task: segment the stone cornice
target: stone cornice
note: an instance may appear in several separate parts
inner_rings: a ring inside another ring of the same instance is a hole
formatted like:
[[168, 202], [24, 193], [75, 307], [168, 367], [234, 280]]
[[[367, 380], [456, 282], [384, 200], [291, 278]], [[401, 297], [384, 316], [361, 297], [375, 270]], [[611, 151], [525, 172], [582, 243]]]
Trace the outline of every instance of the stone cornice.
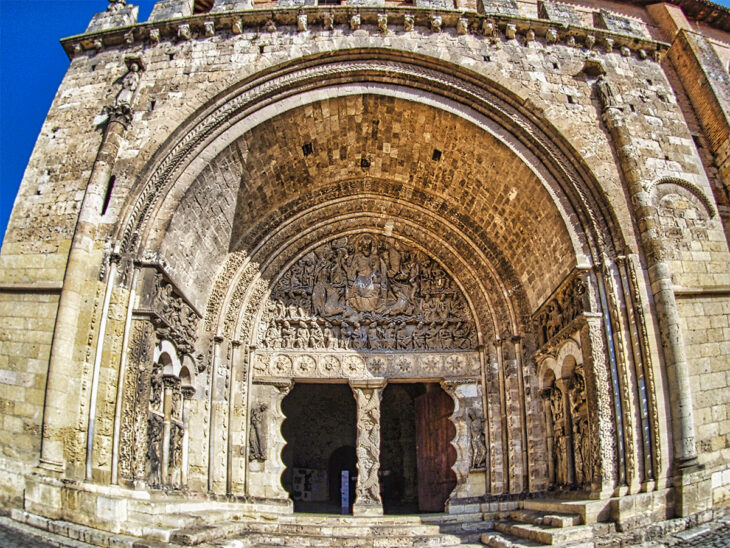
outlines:
[[[481, 15], [474, 12], [406, 7], [377, 7], [323, 6], [294, 8], [256, 9], [236, 12], [208, 13], [157, 22], [149, 22], [64, 38], [61, 43], [70, 59], [86, 52], [99, 52], [106, 48], [132, 48], [167, 41], [183, 42], [188, 40], [226, 34], [240, 34], [246, 29], [254, 29], [262, 33], [273, 33], [279, 26], [299, 28], [299, 32], [329, 32], [334, 28], [351, 30], [361, 29], [377, 34], [400, 34], [408, 27], [430, 29], [433, 33], [446, 32], [481, 36], [487, 39], [516, 39], [523, 45], [535, 41], [592, 49], [599, 53], [618, 52], [625, 56], [638, 55], [641, 59], [649, 56], [658, 60], [670, 44], [600, 29], [569, 25], [553, 21], [495, 14]], [[302, 27], [300, 16], [306, 16], [306, 24]]]

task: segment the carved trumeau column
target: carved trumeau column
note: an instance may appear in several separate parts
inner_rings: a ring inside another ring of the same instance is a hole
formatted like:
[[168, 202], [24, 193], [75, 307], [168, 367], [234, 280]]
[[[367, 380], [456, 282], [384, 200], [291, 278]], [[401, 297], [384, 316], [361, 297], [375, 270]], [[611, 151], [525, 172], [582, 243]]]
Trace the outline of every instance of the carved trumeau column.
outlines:
[[378, 516], [384, 514], [380, 492], [379, 472], [380, 466], [380, 436], [381, 432], [380, 417], [380, 404], [384, 387], [387, 382], [383, 379], [369, 379], [367, 380], [351, 380], [350, 385], [353, 391], [357, 406], [357, 430], [356, 449], [358, 473], [355, 498], [353, 505], [353, 515], [368, 516]]
[[672, 417], [674, 460], [676, 467], [680, 469], [695, 465], [697, 461], [695, 442], [694, 421], [689, 375], [684, 343], [669, 265], [666, 260], [666, 249], [656, 228], [657, 214], [646, 186], [651, 182], [652, 175], [644, 173], [636, 152], [638, 146], [628, 124], [630, 116], [639, 116], [627, 112], [618, 102], [607, 79], [601, 74], [596, 84], [597, 92], [603, 108], [603, 120], [611, 134], [628, 188], [645, 256], [655, 304], [669, 384], [668, 389], [672, 406]]
[[[126, 59], [130, 78], [123, 77], [122, 88], [114, 104], [105, 110], [107, 118], [102, 139], [85, 192], [70, 249], [56, 320], [47, 379], [41, 446], [40, 467], [63, 473], [66, 467], [66, 457], [73, 448], [67, 446], [76, 442], [76, 437], [84, 437], [75, 424], [76, 414], [72, 410], [83, 404], [84, 395], [72, 391], [89, 380], [83, 379], [79, 382], [67, 382], [71, 379], [79, 377], [79, 369], [74, 359], [77, 330], [82, 327], [78, 323], [86, 292], [85, 284], [89, 281], [89, 265], [99, 263], [94, 255], [99, 252], [98, 229], [104, 214], [104, 203], [111, 180], [112, 170], [123, 140], [123, 135], [131, 120], [132, 104], [139, 81], [139, 71], [142, 66], [140, 58]], [[74, 473], [80, 473], [86, 468], [78, 465]]]

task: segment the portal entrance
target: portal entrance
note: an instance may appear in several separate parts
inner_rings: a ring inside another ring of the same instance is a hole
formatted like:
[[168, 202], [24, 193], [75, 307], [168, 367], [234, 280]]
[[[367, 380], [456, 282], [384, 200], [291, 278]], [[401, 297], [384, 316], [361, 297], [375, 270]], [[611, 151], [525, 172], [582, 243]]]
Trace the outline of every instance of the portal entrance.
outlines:
[[342, 384], [317, 384], [297, 383], [282, 403], [282, 410], [286, 418], [282, 426], [282, 433], [287, 444], [283, 450], [282, 457], [285, 468], [281, 483], [294, 502], [294, 509], [298, 512], [314, 512], [341, 513], [340, 491], [342, 472], [347, 472], [348, 494], [348, 511], [351, 511], [354, 494], [355, 466], [356, 406], [350, 386]]
[[456, 459], [456, 453], [450, 442], [455, 437], [455, 429], [449, 418], [453, 410], [453, 402], [437, 383], [392, 383], [385, 388], [381, 404], [381, 485], [384, 513], [389, 514], [424, 512], [442, 512], [446, 501], [456, 485], [456, 477], [452, 469]]

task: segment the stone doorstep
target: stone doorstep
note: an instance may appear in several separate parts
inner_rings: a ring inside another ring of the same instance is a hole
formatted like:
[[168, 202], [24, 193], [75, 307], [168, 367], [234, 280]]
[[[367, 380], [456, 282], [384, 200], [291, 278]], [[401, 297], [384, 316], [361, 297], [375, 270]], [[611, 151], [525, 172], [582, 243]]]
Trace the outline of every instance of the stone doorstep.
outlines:
[[548, 514], [541, 512], [525, 510], [517, 510], [509, 513], [511, 520], [523, 523], [529, 523], [537, 525], [545, 525], [558, 528], [577, 526], [582, 524], [582, 517], [578, 514], [560, 514], [556, 513]]
[[610, 519], [611, 503], [611, 499], [599, 500], [580, 500], [536, 499], [526, 499], [519, 504], [523, 510], [533, 510], [553, 514], [579, 514], [584, 524], [590, 524], [603, 521]]
[[305, 546], [336, 547], [357, 547], [380, 548], [405, 547], [436, 547], [463, 546], [459, 537], [451, 535], [416, 535], [404, 534], [379, 537], [367, 536], [338, 536], [290, 534], [279, 533], [275, 534], [255, 533], [249, 533], [240, 538], [245, 544], [261, 544], [273, 546], [289, 546], [296, 547]]
[[473, 522], [479, 522], [485, 520], [485, 513], [480, 511], [476, 512], [453, 514], [446, 514], [442, 513], [432, 514], [426, 514], [417, 516], [421, 523], [434, 523], [444, 525], [452, 523]]
[[169, 536], [170, 540], [185, 545], [194, 545], [239, 536], [263, 535], [280, 536], [301, 536], [312, 538], [324, 536], [335, 537], [343, 540], [350, 539], [360, 542], [364, 539], [401, 537], [406, 538], [420, 537], [425, 538], [430, 537], [455, 538], [472, 537], [463, 540], [477, 540], [479, 533], [493, 524], [491, 522], [475, 521], [470, 522], [459, 521], [442, 524], [435, 522], [424, 523], [416, 516], [399, 516], [371, 518], [360, 518], [329, 516], [299, 515], [280, 516], [279, 521], [269, 521], [265, 522], [252, 520], [219, 522], [215, 524], [203, 524], [175, 531]]
[[532, 540], [550, 545], [564, 545], [571, 544], [586, 540], [593, 537], [593, 532], [591, 528], [586, 526], [581, 526], [562, 528], [553, 528], [548, 526], [510, 522], [495, 522], [495, 528], [497, 531], [511, 535], [519, 538]]

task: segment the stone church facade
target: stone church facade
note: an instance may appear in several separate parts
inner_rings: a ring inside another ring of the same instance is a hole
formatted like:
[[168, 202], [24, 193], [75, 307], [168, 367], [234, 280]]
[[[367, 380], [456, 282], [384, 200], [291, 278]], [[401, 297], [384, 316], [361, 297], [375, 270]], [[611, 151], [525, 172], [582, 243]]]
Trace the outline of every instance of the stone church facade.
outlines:
[[[188, 544], [263, 533], [260, 522], [304, 524], [310, 512], [344, 512], [360, 523], [402, 525], [401, 539], [418, 536], [415, 514], [481, 523], [482, 541], [496, 546], [524, 533], [518, 523], [528, 511], [578, 515], [564, 530], [563, 543], [633, 530], [678, 517], [702, 522], [722, 513], [730, 500], [730, 111], [730, 10], [704, 1], [644, 2], [470, 0], [356, 1], [160, 0], [146, 23], [137, 21], [137, 6], [112, 0], [82, 34], [61, 40], [71, 62], [39, 137], [19, 191], [0, 255], [0, 501], [14, 519], [65, 534], [79, 527], [101, 543], [109, 533]], [[533, 529], [562, 520], [542, 514]]]

